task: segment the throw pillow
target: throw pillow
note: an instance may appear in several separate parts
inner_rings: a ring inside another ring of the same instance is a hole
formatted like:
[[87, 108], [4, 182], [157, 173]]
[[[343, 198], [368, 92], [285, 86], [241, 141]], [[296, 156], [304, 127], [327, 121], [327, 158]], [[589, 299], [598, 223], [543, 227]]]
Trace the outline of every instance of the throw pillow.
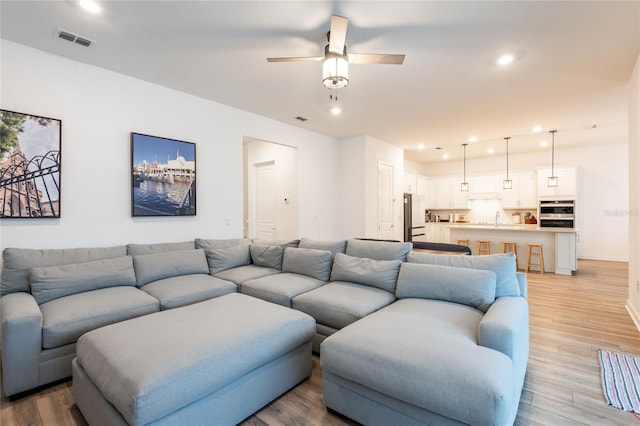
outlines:
[[131, 256], [122, 257], [72, 264], [43, 267], [35, 267], [30, 269], [31, 285], [31, 292], [39, 305], [52, 300], [73, 294], [115, 286], [136, 286], [136, 279]]
[[441, 300], [472, 306], [485, 313], [495, 300], [496, 290], [496, 274], [491, 271], [426, 264], [408, 263], [403, 263], [400, 269], [396, 292], [396, 298], [419, 298]]
[[213, 250], [206, 250], [206, 254], [209, 268], [209, 272], [211, 275], [229, 269], [250, 264], [251, 260], [249, 244], [242, 244], [225, 248], [221, 248]]
[[250, 246], [250, 252], [252, 261], [255, 265], [280, 270], [282, 266], [283, 252], [284, 252], [283, 247], [278, 245], [276, 246], [252, 244]]
[[184, 275], [195, 274], [207, 274], [209, 270], [204, 250], [200, 249], [188, 250], [139, 255], [133, 257], [134, 266], [137, 280], [137, 285], [140, 287], [151, 282], [166, 278]]
[[521, 296], [520, 289], [516, 274], [516, 262], [514, 253], [475, 256], [453, 255], [446, 255], [412, 252], [407, 255], [407, 262], [414, 263], [432, 264], [446, 266], [493, 271], [497, 275], [496, 290], [496, 297], [511, 296]]
[[396, 284], [399, 270], [402, 262], [399, 260], [377, 260], [366, 258], [353, 257], [342, 253], [337, 253], [335, 256], [331, 276], [331, 281], [341, 281], [352, 282], [380, 288], [391, 292], [395, 292]]
[[290, 272], [309, 276], [327, 282], [330, 277], [332, 265], [332, 255], [331, 251], [300, 248], [286, 248], [284, 252], [282, 268], [282, 272]]

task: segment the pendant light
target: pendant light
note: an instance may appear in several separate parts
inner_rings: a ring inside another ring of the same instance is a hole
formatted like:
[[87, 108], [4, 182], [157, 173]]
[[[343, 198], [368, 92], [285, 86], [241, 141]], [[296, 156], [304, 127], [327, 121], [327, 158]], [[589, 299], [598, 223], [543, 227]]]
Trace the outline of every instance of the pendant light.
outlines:
[[548, 177], [548, 187], [557, 187], [558, 185], [558, 178], [554, 173], [554, 153], [555, 149], [554, 144], [555, 134], [557, 130], [552, 130], [548, 132], [551, 133], [552, 137], [552, 155], [551, 172], [551, 176]]
[[464, 149], [463, 158], [463, 181], [461, 184], [461, 192], [468, 192], [469, 188], [469, 184], [466, 180], [466, 148], [468, 144], [464, 143], [462, 145]]
[[506, 145], [506, 178], [503, 182], [503, 189], [512, 189], [512, 181], [509, 177], [509, 151], [508, 153], [509, 143], [510, 137], [505, 137]]

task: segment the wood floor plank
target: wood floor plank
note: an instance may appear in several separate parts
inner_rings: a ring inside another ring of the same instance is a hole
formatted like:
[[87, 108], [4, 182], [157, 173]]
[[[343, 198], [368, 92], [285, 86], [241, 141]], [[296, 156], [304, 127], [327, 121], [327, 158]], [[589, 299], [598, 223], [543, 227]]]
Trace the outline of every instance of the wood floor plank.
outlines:
[[[625, 306], [628, 292], [627, 263], [586, 260], [579, 260], [579, 272], [573, 276], [528, 273], [530, 318], [530, 357], [518, 414], [515, 424], [519, 426], [640, 425], [639, 421], [631, 414], [607, 406], [602, 391], [597, 352], [599, 348], [640, 356], [640, 334], [628, 314]], [[353, 426], [353, 422], [328, 412], [322, 402], [322, 372], [319, 358], [314, 356], [311, 377], [243, 422], [242, 426], [310, 425], [317, 426]], [[3, 397], [0, 401], [0, 422], [2, 426], [60, 425], [67, 426], [86, 426], [85, 422], [73, 401], [70, 380], [15, 401], [10, 401]]]

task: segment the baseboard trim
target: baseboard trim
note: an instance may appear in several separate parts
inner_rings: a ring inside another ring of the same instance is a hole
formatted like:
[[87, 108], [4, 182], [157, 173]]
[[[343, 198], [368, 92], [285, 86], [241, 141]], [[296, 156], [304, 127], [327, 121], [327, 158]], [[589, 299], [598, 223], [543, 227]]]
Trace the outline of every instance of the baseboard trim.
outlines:
[[629, 299], [627, 299], [626, 305], [625, 305], [628, 312], [638, 331], [640, 331], [640, 315], [638, 312], [631, 303]]

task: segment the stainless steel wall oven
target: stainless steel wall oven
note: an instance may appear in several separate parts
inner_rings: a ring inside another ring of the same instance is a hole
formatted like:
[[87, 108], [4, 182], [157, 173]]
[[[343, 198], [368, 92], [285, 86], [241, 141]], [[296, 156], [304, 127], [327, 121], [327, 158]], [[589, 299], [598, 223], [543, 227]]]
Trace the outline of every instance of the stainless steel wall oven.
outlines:
[[540, 227], [548, 227], [571, 228], [575, 228], [575, 200], [547, 200], [543, 201], [540, 201], [539, 208]]

